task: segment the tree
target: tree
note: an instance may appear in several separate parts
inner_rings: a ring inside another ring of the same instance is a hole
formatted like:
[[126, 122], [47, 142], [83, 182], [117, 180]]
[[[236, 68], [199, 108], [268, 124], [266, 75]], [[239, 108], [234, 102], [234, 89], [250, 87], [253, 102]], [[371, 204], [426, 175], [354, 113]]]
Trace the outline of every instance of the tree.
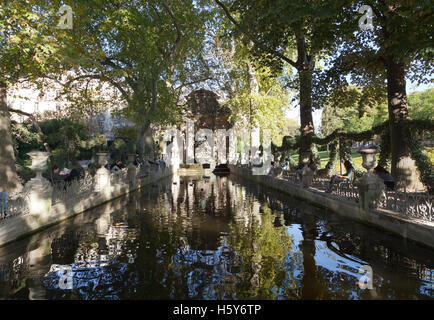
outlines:
[[387, 120], [387, 102], [385, 96], [378, 96], [374, 99], [366, 93], [365, 89], [352, 85], [335, 88], [330, 94], [328, 101], [323, 107], [321, 132], [325, 137], [337, 129], [340, 129], [346, 132], [360, 132], [368, 130], [374, 126], [379, 124]]
[[[387, 91], [392, 167], [392, 174], [395, 180], [399, 181], [409, 189], [413, 187], [416, 179], [409, 141], [411, 133], [406, 123], [408, 116], [408, 102], [406, 90], [406, 78], [420, 82], [429, 82], [432, 73], [434, 53], [432, 49], [433, 10], [431, 1], [415, 1], [411, 0], [393, 1], [384, 0], [354, 1], [349, 0], [340, 2], [341, 7], [335, 12], [333, 24], [326, 24], [322, 27], [334, 26], [339, 37], [334, 40], [340, 45], [333, 60], [334, 73], [342, 80], [348, 72], [352, 77], [353, 82], [360, 85], [373, 81], [387, 83]], [[363, 5], [371, 6], [374, 16], [372, 30], [360, 30], [358, 22], [360, 18], [356, 11]], [[326, 5], [332, 5], [333, 1], [329, 1]]]
[[262, 129], [267, 129], [271, 131], [272, 142], [277, 145], [281, 144], [282, 137], [288, 133], [288, 120], [285, 116], [285, 112], [289, 107], [289, 93], [282, 82], [282, 77], [272, 73], [269, 67], [260, 66], [258, 63], [254, 62], [248, 54], [248, 47], [240, 43], [234, 43], [231, 36], [226, 43], [223, 35], [219, 40], [219, 50], [217, 58], [221, 58], [223, 67], [226, 77], [223, 77], [223, 86], [228, 98], [223, 105], [229, 108], [231, 112], [230, 121], [234, 122], [235, 127], [246, 128], [260, 127]]
[[246, 0], [234, 0], [229, 8], [220, 1], [216, 0], [235, 27], [235, 34], [242, 40], [254, 43], [251, 53], [255, 58], [259, 58], [261, 62], [269, 66], [274, 70], [281, 70], [285, 62], [297, 71], [297, 82], [299, 94], [301, 131], [300, 146], [300, 161], [304, 157], [308, 157], [312, 153], [310, 136], [314, 133], [312, 116], [315, 62], [320, 57], [330, 48], [329, 44], [334, 37], [331, 29], [318, 28], [318, 19], [322, 18], [328, 21], [331, 19], [325, 14], [332, 9], [320, 5], [321, 1], [286, 1], [282, 0], [274, 1], [268, 0], [259, 2]]
[[62, 30], [57, 30], [56, 26], [58, 22], [57, 13], [60, 1], [48, 1], [34, 0], [22, 1], [4, 0], [0, 9], [0, 134], [2, 141], [0, 148], [0, 191], [14, 192], [22, 188], [18, 178], [15, 167], [15, 159], [12, 142], [10, 123], [10, 111], [7, 105], [7, 89], [19, 81], [34, 79], [49, 71], [55, 71], [60, 61], [61, 42], [55, 40], [62, 36]]
[[201, 71], [201, 45], [204, 38], [205, 29], [204, 24], [208, 16], [207, 12], [198, 8], [203, 1], [137, 1], [120, 1], [103, 2], [90, 0], [91, 5], [76, 18], [77, 26], [73, 28], [76, 36], [70, 39], [70, 43], [79, 54], [69, 61], [77, 64], [76, 71], [79, 75], [68, 80], [67, 86], [74, 81], [91, 78], [105, 82], [117, 90], [128, 107], [122, 110], [123, 116], [134, 121], [137, 126], [137, 137], [140, 155], [153, 153], [152, 124], [172, 124], [179, 120], [180, 107], [177, 102], [180, 88], [207, 78]]

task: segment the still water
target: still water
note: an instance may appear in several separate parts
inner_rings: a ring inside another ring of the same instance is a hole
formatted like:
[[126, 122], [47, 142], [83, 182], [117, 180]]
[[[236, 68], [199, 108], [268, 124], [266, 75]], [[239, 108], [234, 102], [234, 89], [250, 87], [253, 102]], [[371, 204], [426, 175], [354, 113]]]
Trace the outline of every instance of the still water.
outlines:
[[[378, 230], [365, 226], [266, 188], [248, 183], [235, 177], [212, 177], [207, 178], [179, 177], [164, 180], [146, 189], [119, 199], [0, 249], [0, 298], [5, 299], [346, 299], [434, 299], [434, 251]], [[360, 266], [370, 266], [373, 274], [372, 289], [362, 289], [358, 284]]]

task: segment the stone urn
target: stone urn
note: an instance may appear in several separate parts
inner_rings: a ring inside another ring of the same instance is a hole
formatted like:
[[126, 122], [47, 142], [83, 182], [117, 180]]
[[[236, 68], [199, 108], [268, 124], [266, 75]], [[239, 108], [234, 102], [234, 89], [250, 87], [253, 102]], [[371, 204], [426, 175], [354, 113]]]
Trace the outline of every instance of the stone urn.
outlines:
[[362, 155], [363, 161], [362, 166], [369, 172], [373, 172], [373, 170], [376, 166], [377, 165], [376, 160], [376, 156], [377, 150], [375, 149], [362, 149], [358, 152]]
[[99, 168], [104, 167], [107, 163], [107, 158], [108, 152], [98, 152], [97, 154], [96, 152], [97, 158], [97, 164]]
[[27, 154], [32, 158], [32, 162], [31, 169], [36, 172], [36, 177], [29, 180], [26, 184], [24, 188], [24, 192], [28, 194], [27, 201], [28, 206], [30, 214], [39, 216], [48, 215], [51, 208], [53, 187], [52, 187], [50, 182], [41, 175], [47, 168], [47, 160], [49, 156], [49, 153], [36, 151]]
[[359, 204], [360, 208], [366, 212], [377, 207], [379, 201], [384, 192], [384, 183], [382, 179], [372, 172], [377, 165], [376, 161], [376, 157], [377, 149], [362, 149], [358, 152], [362, 155], [363, 161], [362, 165], [367, 171], [359, 180], [358, 186], [359, 190]]
[[109, 191], [111, 186], [110, 176], [110, 172], [109, 170], [105, 168], [105, 166], [107, 162], [107, 158], [108, 152], [98, 152], [97, 154], [96, 152], [97, 158], [97, 163], [99, 168], [97, 171], [95, 176], [96, 180], [96, 191], [101, 192]]
[[26, 153], [31, 157], [32, 161], [31, 169], [36, 173], [36, 177], [34, 179], [40, 180], [44, 179], [45, 180], [42, 176], [42, 173], [48, 168], [47, 163], [48, 158], [50, 153], [46, 152], [35, 151], [33, 152]]

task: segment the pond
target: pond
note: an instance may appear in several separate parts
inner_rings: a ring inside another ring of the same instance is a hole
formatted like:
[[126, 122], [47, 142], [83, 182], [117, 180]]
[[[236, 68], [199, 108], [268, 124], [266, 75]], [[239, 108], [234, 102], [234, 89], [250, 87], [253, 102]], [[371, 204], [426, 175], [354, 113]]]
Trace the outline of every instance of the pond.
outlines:
[[[0, 299], [344, 299], [434, 299], [434, 251], [380, 230], [359, 224], [324, 209], [318, 208], [273, 190], [232, 177], [212, 177], [172, 177], [87, 212], [27, 238], [0, 248]], [[361, 267], [372, 271], [371, 290], [368, 281], [364, 283]]]

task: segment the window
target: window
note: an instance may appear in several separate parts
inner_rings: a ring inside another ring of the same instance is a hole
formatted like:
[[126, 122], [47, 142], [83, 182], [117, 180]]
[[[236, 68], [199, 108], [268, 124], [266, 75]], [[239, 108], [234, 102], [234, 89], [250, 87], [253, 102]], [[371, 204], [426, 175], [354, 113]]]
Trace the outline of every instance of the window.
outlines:
[[34, 105], [34, 112], [39, 112], [39, 102], [35, 102]]

